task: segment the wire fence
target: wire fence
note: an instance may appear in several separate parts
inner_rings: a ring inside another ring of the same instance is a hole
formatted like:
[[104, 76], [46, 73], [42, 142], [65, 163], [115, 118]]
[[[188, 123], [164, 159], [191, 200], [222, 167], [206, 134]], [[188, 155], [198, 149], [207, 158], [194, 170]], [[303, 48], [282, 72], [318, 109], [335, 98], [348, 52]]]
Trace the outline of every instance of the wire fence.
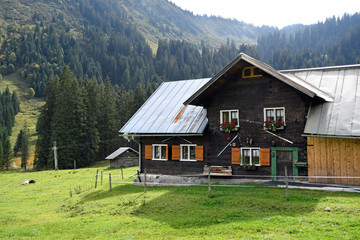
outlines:
[[[325, 186], [315, 185], [313, 184], [329, 184], [328, 190], [335, 186], [334, 180], [346, 180], [348, 184], [352, 183], [359, 186], [350, 190], [360, 193], [360, 177], [356, 176], [288, 176], [286, 172], [284, 176], [260, 175], [223, 175], [201, 174], [197, 174], [177, 176], [171, 176], [176, 179], [164, 179], [158, 175], [150, 174], [150, 175], [146, 173], [146, 169], [144, 169], [144, 173], [135, 172], [126, 172], [125, 175], [121, 168], [121, 174], [112, 175], [110, 171], [99, 172], [97, 171], [95, 179], [95, 189], [98, 184], [108, 184], [111, 192], [113, 184], [120, 185], [136, 185], [144, 187], [144, 194], [147, 190], [147, 186], [157, 186], [161, 187], [168, 186], [196, 186], [207, 187], [210, 195], [213, 187], [251, 188], [252, 187], [256, 187], [256, 185], [246, 184], [244, 183], [263, 183], [277, 181], [272, 184], [264, 184], [268, 186], [273, 185], [286, 188], [286, 199], [289, 200], [289, 194], [288, 189], [297, 185], [294, 183], [307, 183], [313, 188], [317, 186], [322, 188]], [[342, 191], [346, 191], [347, 186], [342, 186]], [[297, 188], [301, 188], [298, 184]], [[302, 185], [306, 187], [309, 185]]]

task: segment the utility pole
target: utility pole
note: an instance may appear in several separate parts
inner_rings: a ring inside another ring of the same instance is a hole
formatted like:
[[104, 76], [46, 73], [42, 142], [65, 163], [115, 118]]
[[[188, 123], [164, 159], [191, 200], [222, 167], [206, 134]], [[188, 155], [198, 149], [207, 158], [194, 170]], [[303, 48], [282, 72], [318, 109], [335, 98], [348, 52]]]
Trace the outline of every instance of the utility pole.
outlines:
[[58, 142], [54, 141], [54, 148], [53, 146], [54, 154], [54, 160], [55, 168], [56, 172], [58, 170], [58, 166], [57, 151], [57, 145], [56, 147], [57, 143]]

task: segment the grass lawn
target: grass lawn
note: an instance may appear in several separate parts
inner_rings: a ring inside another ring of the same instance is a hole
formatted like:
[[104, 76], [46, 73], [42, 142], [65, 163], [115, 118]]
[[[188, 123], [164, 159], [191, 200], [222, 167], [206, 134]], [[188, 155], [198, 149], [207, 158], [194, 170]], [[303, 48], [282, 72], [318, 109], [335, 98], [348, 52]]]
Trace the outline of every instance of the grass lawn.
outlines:
[[[124, 169], [124, 180], [121, 179], [121, 171], [101, 167], [99, 171], [105, 171], [102, 186], [99, 177], [98, 188], [94, 188], [96, 168], [87, 168], [74, 171], [70, 170], [31, 172], [0, 172], [0, 239], [177, 239], [360, 239], [360, 195], [355, 193], [317, 191], [290, 189], [290, 202], [286, 201], [284, 189], [254, 185], [242, 185], [231, 187], [213, 186], [211, 196], [207, 191], [207, 186], [175, 187], [148, 187], [145, 195], [143, 187], [132, 184], [128, 177], [137, 171], [136, 167]], [[19, 185], [25, 179], [35, 179], [37, 184]], [[111, 170], [113, 191], [109, 192], [108, 174]], [[329, 206], [329, 211], [325, 210]]]

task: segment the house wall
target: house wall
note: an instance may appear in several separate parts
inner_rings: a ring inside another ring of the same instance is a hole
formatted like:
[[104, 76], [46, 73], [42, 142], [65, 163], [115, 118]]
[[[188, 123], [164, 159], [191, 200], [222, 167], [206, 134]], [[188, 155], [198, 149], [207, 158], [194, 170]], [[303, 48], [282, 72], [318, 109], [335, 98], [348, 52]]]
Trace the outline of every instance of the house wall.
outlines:
[[[147, 167], [147, 172], [151, 173], [166, 174], [201, 174], [203, 170], [204, 165], [227, 166], [231, 166], [234, 175], [271, 175], [271, 166], [261, 166], [257, 167], [256, 171], [250, 171], [244, 170], [240, 164], [232, 164], [231, 159], [231, 148], [252, 147], [266, 148], [277, 147], [281, 147], [298, 148], [298, 160], [306, 162], [306, 138], [301, 136], [305, 125], [305, 121], [311, 99], [299, 91], [275, 78], [263, 72], [263, 77], [247, 78], [242, 79], [239, 75], [229, 76], [227, 82], [213, 94], [209, 96], [204, 100], [203, 105], [207, 108], [209, 122], [203, 137], [183, 137], [195, 144], [204, 146], [204, 161], [198, 162], [188, 162], [174, 161], [170, 159], [167, 161], [144, 160], [145, 145], [164, 143], [168, 144], [170, 150], [173, 144], [177, 145], [187, 143], [177, 138], [173, 138], [164, 142], [169, 137], [149, 137], [141, 139], [142, 145], [142, 170]], [[285, 107], [285, 112], [286, 124], [285, 129], [274, 132], [279, 136], [285, 138], [293, 142], [293, 145], [263, 131], [264, 109], [273, 107]], [[231, 110], [234, 109], [239, 109], [240, 126], [238, 130], [230, 133], [226, 133], [220, 130], [220, 110]], [[228, 138], [233, 139], [237, 134], [239, 135], [233, 143], [233, 145], [225, 150], [220, 156], [217, 156], [229, 142]], [[299, 175], [306, 175], [307, 171], [299, 171]]]
[[112, 160], [110, 160], [110, 168], [114, 168], [127, 167], [134, 166], [139, 164], [139, 155], [133, 152], [125, 152], [116, 158]]
[[345, 139], [313, 137], [308, 137], [308, 168], [309, 182], [327, 183], [338, 184], [360, 185], [360, 178], [350, 178], [352, 177], [360, 177], [360, 139]]

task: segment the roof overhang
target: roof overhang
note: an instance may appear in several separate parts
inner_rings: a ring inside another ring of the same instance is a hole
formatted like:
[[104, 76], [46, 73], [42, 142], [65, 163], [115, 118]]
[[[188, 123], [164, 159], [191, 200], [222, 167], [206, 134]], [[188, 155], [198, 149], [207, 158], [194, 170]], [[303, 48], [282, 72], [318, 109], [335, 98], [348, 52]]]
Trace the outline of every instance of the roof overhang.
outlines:
[[333, 97], [326, 94], [322, 92], [322, 94], [316, 94], [321, 91], [315, 87], [308, 84], [300, 79], [295, 80], [288, 77], [270, 66], [247, 55], [241, 52], [237, 57], [224, 68], [219, 72], [212, 78], [202, 87], [184, 102], [185, 105], [191, 104], [196, 99], [202, 94], [220, 78], [225, 75], [228, 71], [241, 61], [244, 61], [260, 69], [270, 75], [289, 85], [310, 97], [313, 98], [317, 96], [327, 101], [331, 101]]

